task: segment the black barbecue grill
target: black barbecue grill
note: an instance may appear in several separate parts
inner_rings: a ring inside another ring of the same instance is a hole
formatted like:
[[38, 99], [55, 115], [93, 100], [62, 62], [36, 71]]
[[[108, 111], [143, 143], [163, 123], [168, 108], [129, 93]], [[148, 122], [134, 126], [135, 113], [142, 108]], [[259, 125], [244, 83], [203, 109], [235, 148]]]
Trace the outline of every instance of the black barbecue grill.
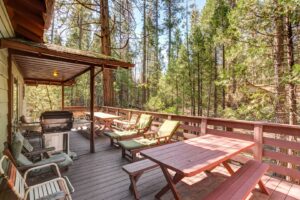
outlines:
[[40, 121], [43, 133], [49, 133], [58, 132], [69, 131], [72, 129], [73, 125], [74, 118], [73, 117], [73, 113], [68, 111], [47, 111], [43, 113], [42, 113], [40, 117]]

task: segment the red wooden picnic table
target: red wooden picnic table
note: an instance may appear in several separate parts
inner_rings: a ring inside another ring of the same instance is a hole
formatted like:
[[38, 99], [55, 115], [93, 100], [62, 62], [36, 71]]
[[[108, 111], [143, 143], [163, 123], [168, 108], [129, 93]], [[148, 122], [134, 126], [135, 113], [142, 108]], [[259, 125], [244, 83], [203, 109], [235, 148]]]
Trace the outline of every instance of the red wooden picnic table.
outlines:
[[[214, 168], [222, 164], [228, 170], [230, 174], [234, 173], [227, 161], [241, 152], [251, 148], [256, 144], [254, 142], [207, 134], [203, 136], [183, 141], [165, 145], [141, 151], [141, 155], [159, 164], [168, 183], [168, 184], [157, 193], [155, 197], [159, 199], [164, 194], [170, 189], [176, 199], [181, 199], [175, 186], [177, 183], [185, 177], [190, 177]], [[175, 171], [174, 177], [171, 176], [168, 169]]]
[[[112, 130], [112, 126], [111, 126], [113, 122], [114, 119], [118, 119], [122, 117], [120, 116], [114, 115], [102, 112], [94, 112], [94, 116], [95, 120], [96, 121], [103, 125], [104, 126], [100, 126], [99, 130], [101, 131], [108, 130], [106, 129], [111, 130]], [[90, 115], [90, 112], [85, 112], [86, 115]]]

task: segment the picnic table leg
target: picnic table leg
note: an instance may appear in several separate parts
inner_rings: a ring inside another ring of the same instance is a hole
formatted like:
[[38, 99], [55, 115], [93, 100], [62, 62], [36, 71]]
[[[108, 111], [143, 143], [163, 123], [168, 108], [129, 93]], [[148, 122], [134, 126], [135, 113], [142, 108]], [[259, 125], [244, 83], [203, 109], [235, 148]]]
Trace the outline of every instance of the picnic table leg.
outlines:
[[261, 179], [258, 183], [259, 186], [262, 192], [268, 195], [270, 195], [270, 193], [262, 181]]
[[229, 173], [231, 175], [235, 174], [234, 173], [233, 169], [231, 167], [227, 162], [228, 161], [225, 161], [221, 163], [223, 164], [223, 165]]
[[162, 195], [163, 195], [170, 189], [171, 189], [174, 196], [176, 200], [180, 199], [179, 196], [178, 191], [177, 193], [176, 187], [175, 185], [181, 180], [185, 177], [180, 174], [176, 173], [172, 180], [172, 178], [167, 169], [166, 167], [160, 166], [163, 172], [168, 183], [168, 184], [159, 191], [155, 196], [156, 199], [160, 199]]

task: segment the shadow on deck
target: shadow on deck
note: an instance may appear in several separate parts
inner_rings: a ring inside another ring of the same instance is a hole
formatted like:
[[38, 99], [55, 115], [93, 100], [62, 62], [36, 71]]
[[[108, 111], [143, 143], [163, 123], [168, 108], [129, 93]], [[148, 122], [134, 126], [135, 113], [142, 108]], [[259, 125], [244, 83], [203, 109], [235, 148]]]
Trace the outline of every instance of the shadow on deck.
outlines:
[[[103, 136], [96, 138], [96, 153], [92, 154], [89, 153], [89, 140], [75, 132], [70, 134], [70, 140], [71, 150], [77, 153], [79, 159], [74, 162], [74, 164], [65, 175], [69, 177], [75, 189], [75, 193], [71, 196], [76, 200], [96, 200], [107, 199], [111, 200], [128, 199], [135, 199], [128, 189], [129, 185], [129, 179], [127, 174], [122, 170], [122, 166], [128, 163], [126, 160], [121, 158], [121, 150], [114, 147], [110, 147], [109, 139]], [[190, 178], [186, 178], [177, 186], [183, 199], [200, 199], [211, 191], [229, 175], [223, 167], [218, 167], [212, 171], [211, 175], [201, 174], [195, 177]], [[249, 199], [266, 200], [268, 199], [273, 200], [277, 199], [288, 200], [293, 200], [300, 199], [300, 186], [272, 177], [264, 176], [263, 180], [271, 193], [270, 197], [260, 193], [258, 189], [253, 192]], [[156, 169], [144, 174], [138, 182], [138, 189], [143, 200], [154, 199], [154, 195], [167, 183], [160, 169]], [[170, 192], [162, 198], [165, 199], [173, 199]]]

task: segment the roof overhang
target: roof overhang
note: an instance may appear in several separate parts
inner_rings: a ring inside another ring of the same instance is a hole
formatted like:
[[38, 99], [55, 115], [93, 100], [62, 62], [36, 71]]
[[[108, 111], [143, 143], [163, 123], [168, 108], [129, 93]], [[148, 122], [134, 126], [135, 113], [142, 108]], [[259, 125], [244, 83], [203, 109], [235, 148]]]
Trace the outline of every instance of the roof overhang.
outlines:
[[49, 28], [51, 21], [55, 0], [4, 0], [4, 3], [11, 22], [17, 37], [24, 38], [32, 41], [39, 42], [43, 42], [44, 36], [44, 30]]
[[[108, 56], [91, 52], [84, 51], [67, 48], [60, 46], [51, 44], [37, 43], [16, 39], [1, 39], [0, 44], [0, 48], [7, 48], [13, 60], [14, 60], [23, 76], [26, 84], [43, 84], [66, 85], [73, 84], [76, 77], [88, 71], [92, 66], [96, 67], [114, 69], [120, 67], [128, 69], [134, 66], [132, 63], [127, 62]], [[53, 76], [55, 70], [57, 72], [57, 76]]]

